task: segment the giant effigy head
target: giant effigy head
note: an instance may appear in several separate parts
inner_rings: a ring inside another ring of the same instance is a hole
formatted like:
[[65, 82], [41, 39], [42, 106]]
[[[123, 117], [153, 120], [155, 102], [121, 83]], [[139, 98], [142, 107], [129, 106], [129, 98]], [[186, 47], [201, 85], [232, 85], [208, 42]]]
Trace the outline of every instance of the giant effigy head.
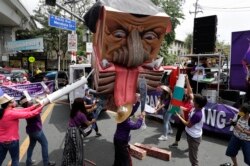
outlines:
[[99, 94], [111, 94], [114, 104], [112, 109], [123, 112], [124, 116], [121, 121], [125, 120], [131, 112], [131, 107], [135, 102], [138, 89], [138, 83], [141, 77], [146, 79], [148, 90], [154, 90], [160, 83], [160, 81], [163, 71], [160, 66], [161, 62], [157, 57], [160, 47], [165, 35], [171, 30], [171, 25], [169, 16], [161, 9], [153, 4], [150, 0], [100, 0], [94, 4], [92, 8], [86, 13], [84, 17], [86, 25], [94, 35], [93, 42], [93, 46], [94, 50], [93, 55], [93, 67], [95, 67], [95, 85], [96, 89]]

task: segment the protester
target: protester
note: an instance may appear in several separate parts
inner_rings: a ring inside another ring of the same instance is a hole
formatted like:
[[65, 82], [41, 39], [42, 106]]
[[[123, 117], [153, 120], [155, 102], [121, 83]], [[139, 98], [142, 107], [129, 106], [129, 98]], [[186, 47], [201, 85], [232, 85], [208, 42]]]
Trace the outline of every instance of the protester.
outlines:
[[198, 149], [201, 142], [202, 136], [202, 131], [203, 123], [202, 119], [203, 115], [202, 112], [202, 108], [206, 105], [207, 101], [206, 97], [204, 97], [198, 94], [199, 95], [194, 95], [194, 101], [193, 99], [194, 107], [190, 113], [187, 122], [180, 114], [176, 113], [176, 114], [186, 127], [185, 126], [186, 135], [187, 133], [187, 138], [189, 154], [189, 159], [191, 163], [192, 166], [197, 166], [199, 165], [198, 160]]
[[5, 78], [5, 76], [0, 74], [0, 86], [4, 84], [3, 83]]
[[27, 108], [20, 109], [16, 109], [16, 103], [13, 98], [6, 94], [3, 94], [0, 98], [0, 103], [1, 107], [0, 112], [0, 165], [2, 165], [8, 151], [9, 151], [11, 158], [12, 162], [12, 166], [19, 166], [19, 131], [18, 133], [19, 127], [19, 119], [24, 119], [32, 117], [38, 115], [41, 111], [43, 107], [43, 105], [34, 105]]
[[156, 115], [159, 111], [162, 111], [163, 113], [164, 130], [164, 134], [159, 137], [158, 140], [162, 141], [166, 141], [168, 139], [167, 135], [170, 133], [172, 133], [172, 127], [171, 129], [170, 119], [172, 115], [168, 110], [170, 103], [171, 98], [172, 96], [172, 92], [170, 88], [164, 85], [162, 85], [161, 88], [163, 90], [161, 95], [156, 106], [155, 111]]
[[[117, 126], [116, 131], [114, 135], [114, 140], [115, 154], [115, 158], [113, 166], [131, 166], [132, 164], [131, 155], [130, 157], [129, 149], [130, 133], [131, 130], [139, 129], [141, 127], [143, 120], [143, 119], [145, 116], [145, 112], [142, 112], [139, 117], [136, 123], [133, 122], [130, 118], [131, 117], [128, 118], [124, 121], [120, 123], [117, 123]], [[135, 113], [138, 108], [140, 104], [138, 101], [134, 106], [133, 108], [130, 116], [131, 116]], [[122, 111], [118, 111], [117, 116], [117, 121], [120, 121]]]
[[10, 86], [15, 84], [12, 82], [10, 77], [8, 77], [10, 76], [6, 77], [3, 83], [4, 86]]
[[42, 72], [39, 68], [38, 66], [35, 71], [35, 74], [43, 73]]
[[63, 151], [62, 166], [84, 166], [84, 154], [83, 139], [80, 133], [79, 128], [80, 126], [85, 125], [89, 126], [90, 125], [96, 122], [95, 118], [90, 121], [88, 121], [86, 115], [85, 116], [86, 112], [87, 114], [84, 102], [85, 101], [81, 98], [76, 98], [72, 104], [72, 108], [70, 114], [70, 119], [68, 125], [68, 127], [65, 138], [64, 150]]
[[[86, 115], [88, 120], [91, 120], [95, 118], [96, 116], [96, 110], [97, 106], [96, 105], [96, 101], [93, 96], [89, 93], [89, 89], [85, 89], [85, 95], [83, 99], [84, 99], [85, 103], [85, 107], [87, 110], [87, 115]], [[99, 129], [97, 123], [95, 122], [92, 126], [96, 133], [96, 137], [100, 137], [102, 135], [99, 133]]]
[[28, 78], [24, 76], [22, 79], [22, 82], [20, 83], [25, 84], [30, 84], [31, 82], [26, 79]]
[[46, 82], [50, 81], [49, 80], [47, 76], [44, 76], [42, 81], [41, 84], [43, 87], [46, 95], [50, 94], [51, 93], [50, 90], [46, 84]]
[[[192, 102], [194, 97], [191, 86], [189, 82], [189, 79], [187, 75], [186, 75], [185, 79], [186, 83], [186, 87], [184, 96], [183, 97], [182, 106], [180, 106], [180, 111], [181, 115], [186, 121], [188, 120], [188, 116], [193, 106], [193, 102]], [[182, 133], [185, 129], [185, 126], [183, 122], [182, 121], [178, 123], [176, 136], [175, 141], [170, 147], [177, 147], [181, 137]]]
[[[46, 166], [54, 166], [55, 164], [55, 162], [53, 161], [49, 161], [48, 148], [48, 142], [45, 135], [44, 134], [42, 128], [42, 122], [40, 114], [39, 114], [35, 116], [27, 119], [25, 120], [27, 121], [26, 132], [29, 136], [30, 141], [29, 146], [27, 152], [26, 166], [30, 166], [36, 162], [33, 160], [32, 159], [32, 154], [36, 144], [38, 142], [40, 143], [42, 150], [43, 165]], [[32, 102], [27, 101], [27, 99], [24, 95], [20, 100], [19, 103], [23, 108], [27, 108], [27, 107], [32, 105]]]
[[[250, 105], [246, 103], [244, 103], [240, 109], [240, 112], [242, 112], [245, 114], [239, 118], [237, 122], [235, 128], [234, 126], [233, 134], [228, 144], [227, 150], [226, 151], [226, 155], [230, 157], [233, 163], [233, 166], [238, 166], [237, 157], [236, 157], [240, 149], [242, 149], [244, 158], [244, 162], [248, 165], [250, 165], [250, 115], [249, 117], [250, 111]], [[225, 163], [220, 166], [229, 166], [232, 164], [228, 163]]]

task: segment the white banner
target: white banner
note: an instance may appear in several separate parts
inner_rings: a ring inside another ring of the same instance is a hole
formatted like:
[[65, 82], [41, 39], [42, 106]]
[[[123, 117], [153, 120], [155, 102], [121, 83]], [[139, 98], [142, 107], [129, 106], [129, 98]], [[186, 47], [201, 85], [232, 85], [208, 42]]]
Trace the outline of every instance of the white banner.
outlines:
[[92, 42], [87, 42], [86, 45], [86, 52], [88, 53], [92, 53], [93, 51], [93, 46]]
[[77, 34], [68, 34], [68, 51], [75, 51], [76, 53], [77, 49]]

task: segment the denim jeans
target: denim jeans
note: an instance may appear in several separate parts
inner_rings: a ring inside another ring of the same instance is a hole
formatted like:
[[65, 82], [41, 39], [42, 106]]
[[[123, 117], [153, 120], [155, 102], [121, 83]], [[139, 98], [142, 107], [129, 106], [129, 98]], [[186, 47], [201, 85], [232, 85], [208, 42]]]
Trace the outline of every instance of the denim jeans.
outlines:
[[171, 116], [172, 118], [172, 113], [170, 113], [170, 111], [164, 109], [163, 117], [164, 127], [164, 136], [167, 136], [169, 132], [169, 130], [171, 129], [170, 120]]
[[37, 141], [41, 144], [42, 152], [43, 164], [44, 166], [48, 166], [49, 159], [48, 154], [48, 143], [46, 137], [43, 132], [42, 129], [41, 131], [35, 132], [29, 134], [30, 142], [27, 152], [27, 155], [26, 166], [30, 166], [32, 161], [32, 154]]
[[0, 143], [0, 164], [1, 166], [5, 158], [8, 151], [9, 151], [11, 158], [12, 162], [12, 166], [19, 166], [19, 140], [15, 140], [17, 141], [13, 141], [9, 143]]

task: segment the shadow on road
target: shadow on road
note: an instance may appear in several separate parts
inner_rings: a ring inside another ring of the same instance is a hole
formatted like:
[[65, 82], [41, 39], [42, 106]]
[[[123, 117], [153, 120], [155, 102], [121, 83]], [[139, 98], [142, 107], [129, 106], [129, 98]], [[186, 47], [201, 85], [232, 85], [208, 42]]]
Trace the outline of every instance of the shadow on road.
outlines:
[[104, 165], [110, 166], [113, 164], [114, 156], [114, 148], [113, 143], [101, 138], [102, 137], [97, 138], [93, 136], [94, 137], [89, 137], [85, 138], [84, 143], [85, 141], [85, 152], [88, 152], [86, 153], [85, 154], [85, 158], [94, 162], [98, 165], [96, 166], [102, 166], [104, 162], [106, 164]]
[[62, 132], [66, 132], [67, 128], [68, 127], [64, 125], [67, 124], [68, 124], [69, 117], [70, 111], [70, 109], [68, 105], [57, 105], [57, 106], [53, 108], [51, 115], [51, 119], [50, 117], [49, 123], [54, 125], [58, 130], [59, 131], [62, 133]]

